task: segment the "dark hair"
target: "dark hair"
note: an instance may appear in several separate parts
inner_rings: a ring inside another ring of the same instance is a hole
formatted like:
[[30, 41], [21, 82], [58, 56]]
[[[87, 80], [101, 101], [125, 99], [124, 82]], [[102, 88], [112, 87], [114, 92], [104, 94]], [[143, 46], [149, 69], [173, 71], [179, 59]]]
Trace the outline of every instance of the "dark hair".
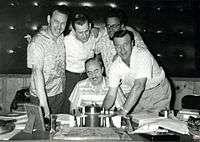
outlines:
[[55, 11], [57, 11], [68, 16], [69, 16], [69, 10], [67, 6], [63, 5], [59, 6], [60, 5], [58, 5], [51, 7], [49, 10], [49, 15], [52, 16]]
[[114, 41], [114, 38], [119, 38], [123, 37], [128, 34], [130, 37], [132, 42], [133, 40], [135, 43], [134, 36], [133, 32], [132, 32], [128, 30], [118, 30], [120, 31], [116, 31], [114, 34], [113, 39]]
[[90, 58], [85, 61], [85, 67], [86, 69], [86, 64], [91, 61], [97, 61], [102, 69], [103, 66], [103, 64], [102, 59], [101, 61], [98, 57], [97, 59], [97, 56]]
[[106, 24], [108, 18], [115, 17], [119, 19], [120, 20], [120, 24], [124, 24], [124, 26], [127, 22], [127, 17], [123, 10], [116, 8], [113, 8], [109, 9], [105, 15], [105, 16], [104, 20]]
[[89, 19], [86, 15], [78, 13], [76, 14], [75, 15], [72, 20], [72, 26], [74, 30], [75, 28], [75, 24], [82, 25], [88, 22], [89, 25], [89, 22], [90, 24]]

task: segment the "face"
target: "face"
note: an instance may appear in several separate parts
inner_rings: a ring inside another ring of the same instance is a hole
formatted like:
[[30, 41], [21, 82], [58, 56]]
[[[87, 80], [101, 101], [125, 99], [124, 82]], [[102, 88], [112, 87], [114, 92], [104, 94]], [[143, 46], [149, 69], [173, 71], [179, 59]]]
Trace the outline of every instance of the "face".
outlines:
[[109, 37], [112, 39], [115, 32], [121, 29], [120, 19], [116, 17], [109, 17], [108, 19], [107, 17], [106, 26], [108, 33]]
[[103, 79], [103, 74], [102, 76], [103, 72], [103, 69], [97, 61], [92, 61], [94, 60], [90, 61], [86, 64], [86, 72], [88, 76], [89, 79], [93, 85], [98, 85], [102, 83]]
[[50, 14], [49, 16], [48, 14], [47, 21], [49, 25], [49, 28], [52, 36], [56, 38], [60, 36], [63, 32], [65, 29], [68, 17], [67, 15], [63, 14], [58, 11], [54, 11], [52, 16], [50, 18]]
[[114, 42], [115, 48], [118, 54], [122, 59], [123, 60], [125, 61], [129, 60], [131, 55], [133, 46], [133, 42], [132, 42], [130, 37], [127, 33], [124, 37], [116, 38], [114, 38]]
[[90, 23], [89, 25], [87, 21], [86, 23], [85, 23], [82, 25], [75, 24], [75, 30], [74, 28], [75, 32], [76, 38], [80, 40], [82, 43], [83, 41], [83, 43], [88, 41], [90, 36], [90, 32], [91, 30]]

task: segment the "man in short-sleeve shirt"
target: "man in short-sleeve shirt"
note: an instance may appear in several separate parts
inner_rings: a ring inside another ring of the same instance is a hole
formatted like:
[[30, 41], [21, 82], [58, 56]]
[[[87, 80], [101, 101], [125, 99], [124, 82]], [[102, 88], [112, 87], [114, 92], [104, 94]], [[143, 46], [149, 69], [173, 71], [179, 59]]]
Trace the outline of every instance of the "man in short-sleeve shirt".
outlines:
[[104, 105], [106, 109], [109, 109], [115, 100], [117, 90], [120, 86], [127, 97], [122, 109], [121, 108], [120, 113], [125, 114], [130, 113], [133, 109], [133, 112], [146, 111], [154, 111], [158, 113], [161, 110], [169, 107], [171, 96], [171, 89], [169, 83], [166, 78], [163, 70], [158, 64], [147, 48], [142, 48], [135, 45], [134, 40], [134, 36], [131, 31], [126, 30], [122, 30], [115, 33], [113, 41], [117, 52], [119, 56], [116, 59], [111, 66], [109, 74], [109, 90], [107, 95], [104, 101]]
[[100, 34], [94, 34], [93, 31], [91, 23], [86, 15], [77, 13], [79, 14], [75, 14], [75, 15], [72, 21], [72, 31], [68, 34], [70, 35], [65, 36], [64, 40], [66, 51], [66, 85], [65, 94], [66, 96], [64, 106], [63, 113], [69, 113], [70, 106], [69, 97], [71, 93], [77, 82], [79, 82], [79, 81], [87, 78], [87, 76], [85, 72], [85, 61], [90, 58], [95, 56], [94, 51], [94, 50], [96, 42], [100, 36]]
[[31, 80], [30, 92], [31, 96], [31, 102], [35, 104], [39, 105], [43, 108], [45, 113], [45, 117], [49, 117], [49, 113], [60, 113], [61, 108], [63, 99], [63, 94], [62, 96], [63, 88], [63, 84], [65, 76], [65, 51], [64, 44], [63, 39], [64, 41], [63, 31], [65, 30], [66, 24], [68, 18], [68, 14], [67, 10], [65, 6], [59, 6], [54, 8], [51, 14], [47, 16], [48, 26], [42, 28], [40, 32], [34, 36], [32, 40], [28, 46], [27, 53], [27, 66], [32, 69]]
[[138, 32], [132, 28], [126, 25], [124, 17], [127, 17], [123, 15], [122, 11], [114, 9], [112, 9], [106, 14], [105, 21], [105, 26], [102, 31], [103, 31], [103, 36], [100, 38], [95, 47], [95, 52], [96, 54], [100, 54], [103, 61], [105, 68], [106, 74], [108, 77], [109, 70], [114, 58], [117, 53], [113, 44], [113, 41], [112, 41], [114, 33], [117, 31], [124, 29], [131, 31], [134, 35], [135, 45], [138, 46], [145, 48], [147, 48], [142, 38]]
[[[104, 70], [102, 62], [96, 58], [91, 58], [87, 60], [85, 64], [86, 72], [88, 76], [88, 78], [84, 80], [78, 82], [73, 90], [69, 99], [71, 103], [71, 112], [73, 108], [74, 109], [78, 109], [80, 107], [82, 107], [93, 104], [94, 103], [100, 105], [98, 106], [102, 106], [103, 101], [108, 91], [108, 80], [103, 76], [103, 72]], [[116, 100], [115, 106], [118, 108], [122, 106], [124, 100], [120, 100], [124, 98], [120, 97], [117, 97], [117, 102]], [[119, 90], [118, 95], [121, 95]]]

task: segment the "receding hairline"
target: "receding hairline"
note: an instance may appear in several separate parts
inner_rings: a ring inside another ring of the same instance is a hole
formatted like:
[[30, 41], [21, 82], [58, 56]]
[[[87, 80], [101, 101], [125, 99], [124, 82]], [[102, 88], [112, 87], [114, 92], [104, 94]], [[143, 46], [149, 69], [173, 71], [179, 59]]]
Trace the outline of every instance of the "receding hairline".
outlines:
[[57, 12], [58, 13], [64, 15], [68, 18], [68, 14], [62, 12], [56, 9], [56, 10], [53, 11], [52, 16]]

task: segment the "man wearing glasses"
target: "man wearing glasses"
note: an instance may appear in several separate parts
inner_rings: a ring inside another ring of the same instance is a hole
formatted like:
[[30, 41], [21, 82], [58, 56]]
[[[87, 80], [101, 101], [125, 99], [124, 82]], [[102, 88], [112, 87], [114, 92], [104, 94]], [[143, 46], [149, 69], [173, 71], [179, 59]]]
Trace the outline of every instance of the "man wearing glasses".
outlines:
[[69, 99], [69, 95], [70, 95], [77, 82], [86, 78], [87, 78], [87, 76], [85, 72], [85, 61], [90, 58], [94, 56], [94, 50], [97, 39], [100, 37], [92, 32], [92, 28], [91, 23], [88, 18], [88, 17], [83, 14], [75, 14], [74, 18], [72, 20], [72, 30], [67, 37], [66, 35], [64, 40], [66, 51], [66, 87], [65, 91], [66, 96], [65, 103], [63, 111], [63, 113], [69, 113], [70, 103], [68, 99]]
[[[101, 106], [106, 95], [108, 91], [108, 81], [103, 75], [104, 68], [103, 65], [102, 61], [97, 58], [94, 57], [87, 60], [86, 60], [85, 64], [85, 68], [88, 78], [84, 80], [78, 82], [74, 88], [69, 99], [71, 103], [71, 107], [70, 111], [73, 112], [72, 110], [74, 109], [78, 109], [80, 107], [84, 107], [88, 105], [90, 105], [94, 103], [99, 105], [100, 106]], [[122, 97], [117, 97], [115, 105], [117, 108], [122, 107], [123, 102]], [[120, 92], [117, 94], [120, 95]]]
[[114, 47], [112, 40], [114, 33], [122, 29], [126, 29], [134, 33], [135, 37], [135, 42], [136, 46], [145, 47], [146, 49], [146, 46], [143, 41], [139, 33], [134, 30], [133, 28], [126, 26], [125, 27], [125, 23], [126, 23], [124, 19], [125, 17], [121, 11], [117, 9], [112, 9], [106, 14], [105, 21], [106, 26], [102, 38], [100, 38], [96, 45], [95, 50], [96, 54], [99, 54], [99, 58], [102, 58], [103, 62], [105, 67], [106, 75], [108, 75], [109, 69], [113, 61], [113, 57], [117, 57], [117, 53]]

